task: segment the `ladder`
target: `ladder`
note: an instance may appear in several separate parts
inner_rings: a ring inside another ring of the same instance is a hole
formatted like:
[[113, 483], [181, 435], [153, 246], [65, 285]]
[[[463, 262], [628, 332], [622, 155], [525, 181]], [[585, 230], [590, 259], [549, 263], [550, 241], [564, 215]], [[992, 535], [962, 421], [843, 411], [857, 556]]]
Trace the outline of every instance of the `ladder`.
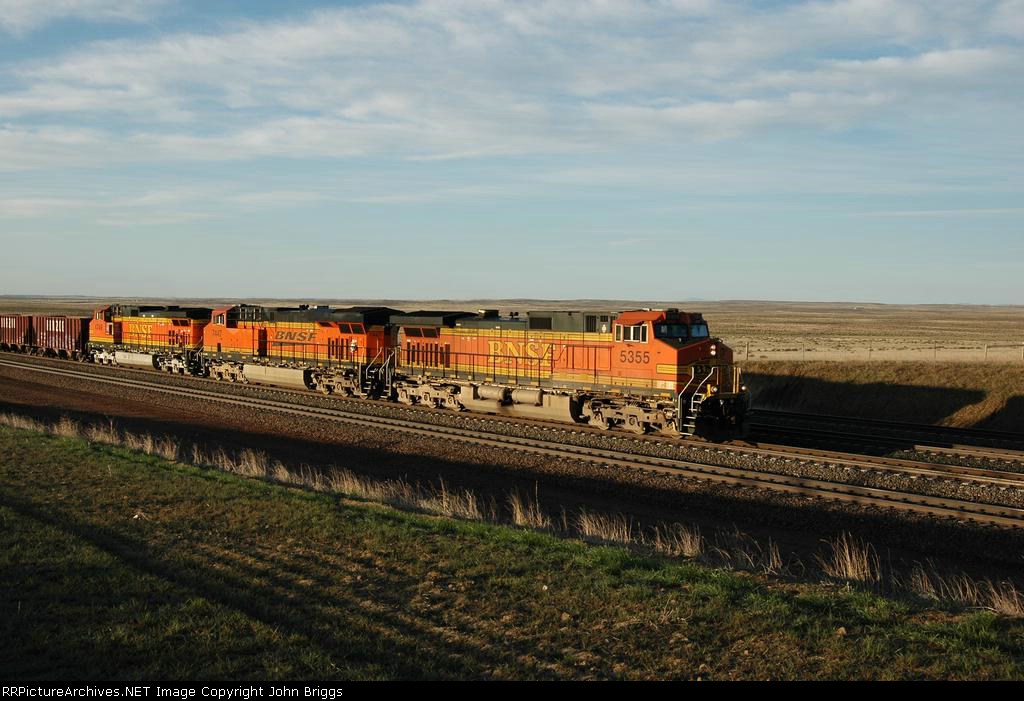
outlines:
[[[678, 416], [677, 421], [677, 429], [682, 436], [695, 437], [697, 430], [697, 418], [700, 412], [700, 406], [707, 396], [697, 391], [710, 380], [716, 371], [715, 367], [710, 368], [708, 375], [694, 385], [697, 376], [695, 366], [691, 370], [691, 377], [687, 384], [679, 393], [677, 397]], [[693, 384], [695, 390], [687, 403], [682, 400], [684, 396]]]
[[364, 396], [391, 396], [395, 367], [395, 360], [396, 352], [380, 349], [372, 360], [367, 363], [365, 368], [361, 369], [361, 389]]

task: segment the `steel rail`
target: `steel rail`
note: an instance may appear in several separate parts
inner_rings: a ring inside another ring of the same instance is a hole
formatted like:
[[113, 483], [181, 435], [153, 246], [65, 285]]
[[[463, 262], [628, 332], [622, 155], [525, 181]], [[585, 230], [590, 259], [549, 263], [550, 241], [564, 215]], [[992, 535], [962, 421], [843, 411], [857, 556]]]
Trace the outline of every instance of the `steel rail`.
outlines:
[[123, 378], [99, 377], [93, 373], [51, 368], [0, 360], [0, 365], [55, 375], [81, 378], [89, 381], [248, 408], [257, 408], [292, 415], [327, 419], [372, 428], [556, 457], [570, 458], [602, 465], [627, 468], [645, 472], [692, 478], [704, 481], [887, 509], [916, 512], [953, 519], [1007, 527], [1024, 528], [1024, 509], [819, 480], [745, 469], [701, 464], [687, 461], [631, 454], [613, 450], [568, 446], [553, 441], [496, 435], [491, 433], [425, 424], [421, 422], [375, 417], [339, 410], [247, 397], [240, 397], [186, 387], [177, 387]]
[[788, 421], [810, 423], [823, 423], [833, 425], [862, 426], [869, 428], [907, 435], [930, 434], [951, 442], [955, 436], [966, 437], [976, 440], [999, 441], [1024, 446], [1024, 434], [999, 430], [916, 424], [911, 422], [831, 415], [807, 414], [796, 412], [777, 410], [756, 409], [751, 412], [751, 419], [755, 421], [762, 417], [767, 420], [775, 419], [781, 422]]
[[[818, 464], [836, 466], [865, 473], [884, 472], [934, 480], [987, 484], [1002, 488], [1024, 488], [1024, 472], [927, 462], [784, 445], [759, 443], [752, 445], [739, 441], [716, 443], [655, 434], [649, 435], [610, 432], [582, 424], [575, 424], [523, 417], [492, 417], [484, 414], [470, 413], [465, 415], [477, 422], [500, 428], [512, 423], [536, 426], [573, 435], [596, 435], [632, 444], [649, 443], [683, 447], [741, 456], [755, 456], [777, 458], [811, 465]], [[208, 384], [222, 390], [235, 386], [270, 394], [293, 396], [297, 398], [325, 397], [316, 393], [272, 386], [226, 383], [206, 378], [188, 376], [187, 380]], [[408, 414], [452, 416], [452, 410], [418, 406], [390, 405], [391, 409]], [[151, 370], [120, 367], [102, 367], [106, 370], [146, 377], [166, 377]], [[350, 397], [333, 397], [332, 401], [364, 406], [373, 400]], [[962, 457], [965, 454], [931, 446], [915, 446], [922, 452], [946, 453]], [[1012, 457], [998, 458], [1001, 462], [1024, 462], [1024, 452], [1004, 451]], [[73, 362], [57, 359], [33, 357], [46, 363], [69, 364]], [[779, 430], [797, 432], [797, 428], [779, 428]], [[19, 354], [10, 354], [20, 360]], [[89, 380], [96, 375], [90, 372]], [[632, 454], [628, 449], [621, 452]]]
[[955, 444], [939, 445], [916, 442], [921, 436], [906, 438], [841, 431], [833, 429], [788, 424], [784, 425], [750, 422], [751, 429], [762, 435], [775, 435], [803, 437], [815, 437], [832, 440], [837, 442], [856, 443], [871, 447], [909, 451], [937, 455], [945, 455], [964, 458], [972, 458], [1009, 463], [1024, 463], [1024, 451], [1004, 448]]

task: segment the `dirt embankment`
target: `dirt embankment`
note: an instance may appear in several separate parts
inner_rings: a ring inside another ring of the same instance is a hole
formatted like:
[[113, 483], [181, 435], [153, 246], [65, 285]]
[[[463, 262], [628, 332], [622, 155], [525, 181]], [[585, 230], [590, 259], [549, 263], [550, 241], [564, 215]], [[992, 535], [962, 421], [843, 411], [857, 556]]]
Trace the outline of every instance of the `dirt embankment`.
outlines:
[[1024, 432], [1024, 365], [997, 364], [939, 363], [753, 362], [744, 365], [755, 408], [816, 413]]

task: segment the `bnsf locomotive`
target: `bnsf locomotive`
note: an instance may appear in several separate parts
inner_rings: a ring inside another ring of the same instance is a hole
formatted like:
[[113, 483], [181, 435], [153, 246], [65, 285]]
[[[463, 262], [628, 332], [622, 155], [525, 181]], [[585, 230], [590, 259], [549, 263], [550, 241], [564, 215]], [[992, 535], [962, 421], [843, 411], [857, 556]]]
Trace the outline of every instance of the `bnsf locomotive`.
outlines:
[[656, 431], [680, 435], [727, 436], [742, 432], [749, 399], [731, 349], [712, 336], [702, 316], [673, 309], [616, 312], [540, 311], [500, 316], [496, 310], [404, 312], [384, 307], [331, 308], [326, 306], [285, 308], [239, 305], [216, 309], [113, 305], [97, 310], [91, 319], [0, 315], [0, 349], [42, 353], [97, 362], [208, 377], [223, 381], [265, 384], [454, 409], [585, 423], [607, 429], [618, 427], [637, 433]]

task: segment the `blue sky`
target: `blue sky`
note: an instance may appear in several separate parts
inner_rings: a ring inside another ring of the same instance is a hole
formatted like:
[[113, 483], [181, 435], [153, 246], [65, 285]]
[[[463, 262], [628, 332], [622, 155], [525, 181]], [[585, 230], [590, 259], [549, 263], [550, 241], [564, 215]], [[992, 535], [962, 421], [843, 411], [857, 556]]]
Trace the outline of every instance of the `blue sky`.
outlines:
[[916, 303], [1024, 304], [1024, 0], [754, 2], [695, 0], [312, 2], [174, 2], [170, 0], [0, 0], [0, 293], [167, 296], [388, 298], [491, 297], [834, 300]]

